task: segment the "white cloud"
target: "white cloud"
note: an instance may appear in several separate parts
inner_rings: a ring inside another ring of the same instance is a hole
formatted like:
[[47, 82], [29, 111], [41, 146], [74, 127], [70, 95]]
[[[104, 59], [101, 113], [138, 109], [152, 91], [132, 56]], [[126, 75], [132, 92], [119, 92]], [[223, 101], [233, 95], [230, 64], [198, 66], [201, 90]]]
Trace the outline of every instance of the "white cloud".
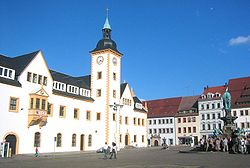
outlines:
[[243, 37], [245, 36], [239, 36], [235, 38], [230, 39], [229, 44], [230, 45], [232, 46], [237, 45], [243, 44], [250, 43], [250, 35], [248, 36]]

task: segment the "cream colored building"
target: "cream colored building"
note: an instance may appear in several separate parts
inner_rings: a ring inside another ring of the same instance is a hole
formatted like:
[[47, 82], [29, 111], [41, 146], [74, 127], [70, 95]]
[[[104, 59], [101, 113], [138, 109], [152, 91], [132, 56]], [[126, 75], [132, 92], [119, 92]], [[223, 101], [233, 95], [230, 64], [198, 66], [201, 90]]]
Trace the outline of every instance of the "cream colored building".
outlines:
[[198, 110], [198, 100], [199, 96], [191, 96], [187, 97], [182, 97], [182, 99], [177, 113], [175, 116], [175, 120], [176, 126], [175, 124], [176, 130], [176, 144], [178, 145], [182, 145], [184, 144], [193, 146], [194, 145], [198, 145], [198, 142], [200, 138], [200, 122]]
[[135, 145], [139, 147], [145, 147], [147, 144], [147, 130], [146, 126], [147, 112], [144, 108], [139, 98], [134, 95], [128, 83], [121, 83], [121, 67], [122, 55], [117, 49], [116, 43], [111, 38], [111, 28], [107, 17], [102, 31], [103, 35], [102, 39], [98, 42], [95, 49], [90, 52], [91, 56], [91, 74], [85, 76], [75, 77], [49, 69], [41, 50], [15, 57], [0, 55], [0, 100], [1, 104], [0, 133], [0, 142], [9, 142], [13, 154], [30, 153], [34, 153], [36, 145], [40, 152], [55, 152], [76, 151], [95, 150], [103, 146], [106, 141], [110, 146], [112, 142], [116, 142], [118, 148], [123, 148], [127, 145]]

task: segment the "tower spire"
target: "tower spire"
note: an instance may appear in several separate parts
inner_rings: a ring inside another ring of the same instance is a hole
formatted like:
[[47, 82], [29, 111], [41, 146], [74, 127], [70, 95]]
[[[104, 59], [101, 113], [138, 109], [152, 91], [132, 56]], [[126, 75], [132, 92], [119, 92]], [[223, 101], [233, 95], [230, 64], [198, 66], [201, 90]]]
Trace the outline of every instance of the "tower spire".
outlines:
[[111, 31], [111, 27], [109, 23], [108, 17], [108, 13], [109, 9], [107, 7], [106, 12], [106, 18], [105, 23], [103, 27], [103, 29], [110, 29]]

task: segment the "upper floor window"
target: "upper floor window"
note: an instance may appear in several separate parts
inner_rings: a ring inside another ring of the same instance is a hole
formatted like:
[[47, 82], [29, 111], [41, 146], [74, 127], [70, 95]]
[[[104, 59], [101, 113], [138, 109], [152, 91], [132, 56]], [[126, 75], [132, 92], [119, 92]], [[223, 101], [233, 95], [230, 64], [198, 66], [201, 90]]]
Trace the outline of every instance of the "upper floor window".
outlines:
[[186, 118], [184, 116], [183, 120], [183, 123], [186, 123]]
[[37, 74], [33, 73], [33, 78], [32, 82], [35, 83], [37, 83]]
[[54, 81], [53, 85], [53, 89], [59, 90], [62, 91], [66, 91], [66, 84], [61, 82]]
[[215, 109], [215, 104], [212, 104], [212, 109]]
[[127, 105], [131, 106], [132, 105], [132, 101], [130, 99], [124, 98], [123, 99], [123, 105]]
[[135, 126], [136, 124], [136, 118], [135, 117], [133, 118], [134, 124]]
[[152, 120], [149, 120], [149, 125], [153, 124], [152, 123]]
[[206, 115], [202, 114], [202, 120], [205, 120], [205, 116]]
[[207, 114], [207, 119], [210, 119], [210, 114]]
[[15, 74], [14, 76], [15, 72], [15, 71], [11, 69], [3, 67], [0, 66], [0, 76], [4, 77], [5, 78], [15, 79], [14, 78]]
[[243, 116], [244, 114], [243, 110], [240, 110], [240, 115]]
[[217, 108], [218, 108], [222, 107], [220, 105], [222, 104], [218, 103], [217, 104]]
[[113, 73], [113, 80], [116, 80], [116, 73]]
[[144, 120], [143, 118], [142, 120], [142, 126], [144, 126], [145, 125]]
[[74, 108], [74, 119], [79, 119], [79, 109], [78, 108]]
[[178, 127], [178, 133], [181, 133], [181, 129], [182, 128]]
[[192, 122], [196, 122], [196, 117], [192, 117]]
[[9, 111], [12, 112], [18, 112], [19, 99], [14, 97], [10, 97]]
[[236, 116], [237, 115], [235, 110], [234, 112], [233, 110], [233, 116]]
[[181, 123], [181, 118], [178, 118], [178, 123]]
[[52, 116], [53, 114], [53, 104], [49, 103], [47, 105], [47, 114], [48, 116]]
[[212, 119], [215, 119], [215, 113], [212, 114]]
[[42, 84], [42, 75], [38, 75], [38, 84]]
[[245, 110], [245, 115], [248, 115], [248, 110]]
[[64, 106], [60, 106], [59, 113], [59, 117], [64, 117], [65, 119], [66, 115], [66, 107]]
[[156, 120], [153, 120], [155, 126], [156, 123]]
[[38, 84], [47, 86], [47, 77], [42, 75], [40, 75], [35, 73], [27, 72], [27, 81], [29, 82], [38, 83]]
[[27, 75], [27, 81], [31, 82], [31, 72], [28, 72]]
[[128, 117], [125, 117], [125, 124], [128, 124]]
[[91, 120], [91, 113], [92, 112], [88, 111], [86, 113], [86, 120]]

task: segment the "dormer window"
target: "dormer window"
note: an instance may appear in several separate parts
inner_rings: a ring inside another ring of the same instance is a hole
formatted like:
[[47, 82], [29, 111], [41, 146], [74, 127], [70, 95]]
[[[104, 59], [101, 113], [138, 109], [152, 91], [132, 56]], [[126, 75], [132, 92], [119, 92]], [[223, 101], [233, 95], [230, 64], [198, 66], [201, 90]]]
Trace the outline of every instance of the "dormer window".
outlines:
[[142, 109], [142, 104], [140, 103], [136, 103], [135, 106], [137, 109]]
[[66, 84], [60, 82], [54, 81], [53, 86], [54, 89], [62, 91], [66, 91]]
[[0, 65], [0, 76], [6, 78], [13, 79], [14, 81], [15, 71], [13, 70], [8, 68], [2, 67]]

